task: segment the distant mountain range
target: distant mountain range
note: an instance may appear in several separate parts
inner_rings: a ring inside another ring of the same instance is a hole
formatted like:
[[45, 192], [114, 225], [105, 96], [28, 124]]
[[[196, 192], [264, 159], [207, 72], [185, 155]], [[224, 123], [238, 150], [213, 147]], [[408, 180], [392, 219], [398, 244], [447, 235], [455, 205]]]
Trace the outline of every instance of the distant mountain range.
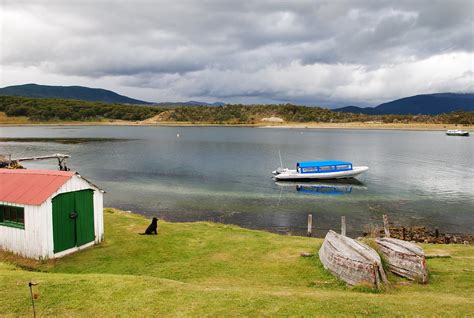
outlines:
[[178, 102], [173, 102], [153, 103], [140, 100], [121, 95], [109, 90], [77, 86], [53, 86], [33, 84], [24, 84], [0, 88], [0, 96], [15, 96], [41, 98], [48, 98], [71, 99], [86, 101], [113, 103], [142, 105], [173, 106], [222, 106], [226, 104], [222, 102], [209, 103], [196, 101]]
[[461, 110], [466, 111], [470, 111], [474, 110], [474, 94], [444, 93], [433, 94], [417, 95], [403, 98], [381, 104], [375, 107], [367, 107], [363, 108], [355, 106], [350, 106], [334, 109], [334, 111], [345, 112], [382, 115], [387, 114], [411, 114], [415, 115], [420, 114], [426, 114], [433, 115]]
[[173, 106], [177, 106], [175, 107], [182, 106], [215, 106], [215, 107], [219, 106], [223, 106], [226, 104], [223, 102], [217, 102], [211, 103], [195, 101], [189, 101], [185, 102], [166, 102], [156, 103], [153, 105], [162, 106], [168, 106], [166, 107]]
[[76, 99], [76, 100], [126, 104], [138, 104], [147, 105], [151, 103], [121, 95], [109, 90], [95, 88], [91, 88], [79, 86], [52, 86], [33, 84], [27, 84], [23, 85], [19, 85], [0, 88], [0, 95], [45, 98]]

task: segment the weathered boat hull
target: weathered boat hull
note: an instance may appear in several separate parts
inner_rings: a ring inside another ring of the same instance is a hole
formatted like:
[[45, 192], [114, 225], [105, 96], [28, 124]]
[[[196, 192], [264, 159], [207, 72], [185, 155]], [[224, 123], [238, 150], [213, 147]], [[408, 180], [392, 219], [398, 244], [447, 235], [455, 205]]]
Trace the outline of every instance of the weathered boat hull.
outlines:
[[326, 236], [319, 252], [319, 257], [324, 267], [336, 276], [345, 282], [350, 285], [367, 285], [373, 288], [379, 288], [383, 282], [386, 282], [386, 277], [382, 267], [381, 260], [376, 251], [364, 244], [352, 239], [336, 233], [333, 231], [329, 231]]
[[426, 263], [426, 260], [423, 249], [413, 243], [393, 238], [377, 238], [376, 242], [379, 251], [388, 264], [390, 271], [396, 274], [421, 283], [428, 283], [428, 275]]

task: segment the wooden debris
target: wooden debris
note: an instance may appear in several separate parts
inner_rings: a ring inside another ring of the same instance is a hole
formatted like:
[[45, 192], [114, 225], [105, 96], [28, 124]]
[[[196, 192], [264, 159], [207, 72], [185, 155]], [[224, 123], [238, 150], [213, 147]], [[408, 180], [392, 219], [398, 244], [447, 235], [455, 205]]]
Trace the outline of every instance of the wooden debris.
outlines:
[[451, 258], [451, 256], [447, 254], [438, 254], [434, 255], [426, 255], [425, 258], [427, 259], [442, 258]]
[[[436, 229], [431, 230], [424, 226], [416, 226], [410, 227], [389, 225], [390, 237], [408, 241], [412, 241], [420, 243], [441, 244], [445, 244], [449, 241], [449, 244], [474, 244], [474, 235], [470, 234], [454, 233], [442, 233], [438, 228], [438, 232]], [[365, 236], [384, 236], [385, 232], [384, 229], [378, 229], [375, 234], [367, 230], [362, 234]]]
[[11, 155], [5, 156], [7, 155], [0, 155], [0, 168], [15, 169], [21, 169], [25, 168], [18, 162], [29, 161], [34, 161], [48, 159], [57, 159], [58, 161], [59, 170], [64, 171], [69, 171], [69, 168], [67, 166], [67, 160], [71, 156], [66, 154], [61, 154], [56, 154], [46, 156], [28, 157], [12, 159]]
[[336, 276], [350, 285], [368, 285], [374, 288], [380, 288], [382, 284], [387, 281], [381, 262], [380, 258], [376, 251], [364, 244], [355, 240], [336, 233], [330, 229], [326, 236], [319, 252], [319, 257], [324, 267]]
[[388, 216], [384, 214], [383, 217], [384, 229], [385, 237], [389, 238], [390, 236], [390, 231], [389, 227]]
[[341, 216], [341, 235], [346, 236], [346, 221], [345, 216]]
[[307, 236], [310, 237], [312, 236], [312, 214], [308, 214], [307, 229]]
[[302, 257], [310, 257], [314, 256], [314, 254], [307, 252], [301, 252], [300, 255]]

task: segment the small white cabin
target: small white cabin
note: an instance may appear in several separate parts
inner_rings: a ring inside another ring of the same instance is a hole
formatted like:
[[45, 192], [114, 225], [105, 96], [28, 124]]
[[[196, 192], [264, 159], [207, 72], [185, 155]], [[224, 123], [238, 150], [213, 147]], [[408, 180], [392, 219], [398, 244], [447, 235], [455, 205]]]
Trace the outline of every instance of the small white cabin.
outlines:
[[57, 258], [101, 242], [104, 235], [103, 210], [103, 191], [83, 178], [75, 172], [69, 171], [34, 170], [19, 170], [0, 169], [0, 249], [6, 250], [25, 257], [38, 259]]

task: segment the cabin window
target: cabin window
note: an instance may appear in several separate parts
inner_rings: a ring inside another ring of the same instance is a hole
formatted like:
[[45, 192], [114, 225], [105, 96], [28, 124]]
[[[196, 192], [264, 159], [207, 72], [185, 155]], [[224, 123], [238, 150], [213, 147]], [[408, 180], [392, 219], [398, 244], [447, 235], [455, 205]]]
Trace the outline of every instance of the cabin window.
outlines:
[[313, 172], [317, 171], [317, 167], [309, 167], [307, 168], [303, 168], [302, 171], [305, 172]]
[[0, 225], [9, 226], [19, 228], [24, 228], [24, 208], [20, 207], [1, 205], [0, 206]]
[[338, 165], [337, 167], [336, 165], [336, 170], [346, 170], [351, 169], [351, 166], [349, 165]]
[[320, 168], [319, 166], [319, 171], [327, 171], [334, 170], [334, 167], [332, 166], [321, 166]]

